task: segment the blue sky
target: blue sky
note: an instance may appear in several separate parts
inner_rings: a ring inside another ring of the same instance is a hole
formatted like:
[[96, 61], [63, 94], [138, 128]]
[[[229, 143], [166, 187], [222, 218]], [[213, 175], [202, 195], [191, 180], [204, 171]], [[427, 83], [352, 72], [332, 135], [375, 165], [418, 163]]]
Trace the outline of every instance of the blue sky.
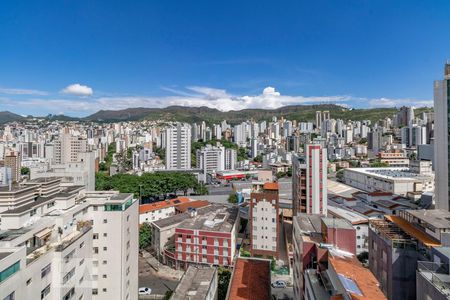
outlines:
[[169, 1], [85, 1], [81, 0], [27, 1], [4, 0], [0, 4], [0, 110], [9, 110], [17, 113], [40, 115], [60, 113], [82, 117], [101, 109], [117, 109], [142, 106], [157, 107], [172, 105], [205, 105], [225, 110], [249, 107], [270, 108], [292, 104], [333, 102], [355, 107], [396, 106], [407, 104], [419, 106], [432, 104], [432, 80], [442, 78], [443, 64], [450, 55], [450, 1], [394, 1], [390, 0], [292, 1]]

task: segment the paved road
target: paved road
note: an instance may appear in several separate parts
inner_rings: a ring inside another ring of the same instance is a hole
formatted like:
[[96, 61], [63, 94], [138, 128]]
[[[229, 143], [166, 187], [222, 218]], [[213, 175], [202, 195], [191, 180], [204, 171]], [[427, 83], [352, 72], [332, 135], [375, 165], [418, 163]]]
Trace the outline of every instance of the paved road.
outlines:
[[272, 295], [275, 296], [275, 299], [280, 300], [290, 300], [294, 299], [293, 287], [288, 287], [286, 288], [272, 288]]
[[152, 294], [163, 295], [170, 289], [173, 290], [177, 287], [178, 281], [174, 279], [165, 278], [157, 273], [140, 255], [139, 257], [139, 287], [148, 287], [152, 289]]

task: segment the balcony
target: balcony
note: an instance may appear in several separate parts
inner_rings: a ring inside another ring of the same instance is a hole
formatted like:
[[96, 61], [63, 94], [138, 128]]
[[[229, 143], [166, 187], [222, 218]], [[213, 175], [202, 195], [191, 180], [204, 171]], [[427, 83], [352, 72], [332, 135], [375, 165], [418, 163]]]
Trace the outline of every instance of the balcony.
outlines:
[[420, 261], [418, 263], [418, 271], [421, 276], [427, 280], [439, 291], [444, 295], [450, 299], [450, 276], [449, 269], [448, 265], [441, 264], [432, 262]]
[[[40, 257], [46, 254], [51, 251], [61, 252], [81, 237], [92, 229], [91, 223], [87, 222], [80, 222], [77, 226], [77, 230], [76, 230], [59, 241], [46, 240], [45, 244], [35, 247], [27, 247], [27, 265], [31, 263]], [[51, 231], [49, 235], [50, 237]]]

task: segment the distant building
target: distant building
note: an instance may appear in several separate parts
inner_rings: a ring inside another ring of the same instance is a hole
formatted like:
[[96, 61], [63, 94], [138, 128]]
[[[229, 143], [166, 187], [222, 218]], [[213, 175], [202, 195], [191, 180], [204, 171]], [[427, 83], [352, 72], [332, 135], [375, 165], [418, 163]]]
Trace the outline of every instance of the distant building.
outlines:
[[279, 241], [279, 208], [279, 194], [278, 183], [265, 182], [263, 186], [262, 190], [252, 191], [250, 199], [250, 215], [249, 219], [250, 237], [250, 251], [253, 256], [258, 255], [278, 257], [279, 253], [278, 243], [285, 241]]
[[19, 182], [21, 177], [21, 156], [19, 152], [11, 152], [10, 154], [6, 155], [4, 161], [4, 165], [5, 167], [10, 169], [11, 171], [11, 178], [13, 183], [15, 182]]
[[327, 167], [328, 163], [327, 156], [327, 150], [318, 144], [307, 144], [305, 147], [305, 156], [295, 156], [293, 159], [293, 173], [292, 177], [293, 187], [293, 205], [294, 215], [306, 212], [306, 213], [327, 215]]
[[351, 186], [368, 192], [381, 191], [389, 192], [395, 194], [405, 196], [409, 193], [420, 193], [434, 190], [434, 176], [430, 175], [423, 175], [411, 172], [408, 168], [400, 168], [389, 167], [385, 168], [348, 168], [344, 170], [343, 182]]
[[191, 168], [191, 129], [189, 125], [185, 124], [177, 123], [176, 125], [170, 126], [166, 128], [164, 132], [165, 136], [165, 149], [166, 153], [165, 157], [166, 169], [171, 170], [186, 170]]

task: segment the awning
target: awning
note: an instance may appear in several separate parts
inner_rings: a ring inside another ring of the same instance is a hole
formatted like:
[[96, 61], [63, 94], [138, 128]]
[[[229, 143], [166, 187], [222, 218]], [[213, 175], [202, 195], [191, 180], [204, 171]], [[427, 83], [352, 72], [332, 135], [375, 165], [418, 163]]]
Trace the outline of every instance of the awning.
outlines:
[[50, 235], [52, 231], [51, 229], [47, 228], [43, 229], [34, 235], [40, 239], [42, 239]]

